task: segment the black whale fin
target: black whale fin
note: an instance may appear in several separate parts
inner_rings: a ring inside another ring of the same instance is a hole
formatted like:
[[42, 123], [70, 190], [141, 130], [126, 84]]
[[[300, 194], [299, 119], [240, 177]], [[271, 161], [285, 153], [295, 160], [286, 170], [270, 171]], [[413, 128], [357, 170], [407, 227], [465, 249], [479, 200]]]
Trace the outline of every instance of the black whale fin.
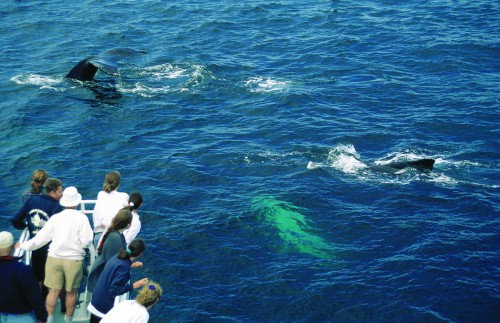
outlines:
[[118, 76], [118, 66], [117, 64], [120, 59], [131, 56], [135, 54], [146, 53], [146, 51], [138, 50], [130, 48], [117, 48], [115, 49], [107, 50], [96, 56], [91, 56], [82, 60], [75, 66], [74, 66], [66, 76], [66, 78], [75, 79], [82, 81], [92, 81], [97, 71], [100, 70], [106, 73], [114, 76]]

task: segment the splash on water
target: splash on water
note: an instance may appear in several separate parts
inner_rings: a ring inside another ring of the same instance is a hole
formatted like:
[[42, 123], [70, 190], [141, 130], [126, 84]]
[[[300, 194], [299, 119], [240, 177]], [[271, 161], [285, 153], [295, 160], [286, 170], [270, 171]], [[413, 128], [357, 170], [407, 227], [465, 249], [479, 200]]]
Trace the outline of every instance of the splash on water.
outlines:
[[353, 145], [346, 145], [340, 144], [330, 150], [326, 159], [324, 162], [317, 162], [309, 161], [307, 165], [307, 169], [324, 168], [333, 168], [342, 172], [350, 174], [357, 173], [362, 170], [368, 167], [367, 165], [360, 161], [360, 156]]
[[258, 77], [253, 77], [244, 82], [245, 86], [249, 89], [250, 92], [257, 93], [281, 92], [285, 92], [289, 90], [290, 85], [290, 81], [285, 81], [275, 80], [270, 78]]
[[24, 75], [18, 75], [11, 78], [11, 81], [19, 85], [27, 85], [39, 87], [41, 89], [47, 89], [62, 92], [65, 90], [64, 87], [60, 87], [61, 84], [64, 83], [65, 78], [57, 77], [53, 77], [36, 74], [30, 74]]
[[168, 86], [153, 87], [137, 82], [133, 84], [127, 84], [122, 82], [117, 85], [117, 90], [122, 93], [133, 93], [138, 95], [142, 97], [154, 97], [155, 95], [173, 92], [172, 89]]

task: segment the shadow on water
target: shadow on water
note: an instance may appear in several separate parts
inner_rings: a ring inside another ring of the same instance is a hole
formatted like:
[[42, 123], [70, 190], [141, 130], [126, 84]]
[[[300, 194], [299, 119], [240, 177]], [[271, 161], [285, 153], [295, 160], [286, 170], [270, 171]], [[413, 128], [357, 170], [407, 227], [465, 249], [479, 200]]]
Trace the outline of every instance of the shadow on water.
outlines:
[[113, 79], [111, 82], [93, 82], [96, 83], [88, 88], [94, 93], [96, 101], [110, 101], [122, 99], [123, 95], [117, 91], [116, 87], [116, 83]]
[[117, 85], [116, 81], [112, 78], [108, 79], [98, 80], [86, 82], [74, 81], [69, 82], [78, 82], [79, 88], [77, 93], [73, 93], [70, 97], [78, 101], [82, 101], [94, 108], [99, 108], [103, 106], [114, 106], [118, 105], [123, 96], [117, 89], [116, 85]]

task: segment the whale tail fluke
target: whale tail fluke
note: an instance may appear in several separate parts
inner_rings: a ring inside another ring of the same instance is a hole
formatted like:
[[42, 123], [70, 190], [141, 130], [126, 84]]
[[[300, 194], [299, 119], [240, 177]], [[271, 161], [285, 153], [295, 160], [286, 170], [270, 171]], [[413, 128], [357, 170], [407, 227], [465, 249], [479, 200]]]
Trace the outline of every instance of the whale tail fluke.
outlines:
[[142, 54], [147, 53], [146, 51], [129, 48], [115, 48], [103, 52], [96, 56], [91, 56], [84, 59], [74, 66], [66, 76], [66, 78], [74, 79], [82, 81], [92, 81], [98, 70], [100, 70], [107, 74], [114, 76], [118, 76], [118, 61], [124, 58], [137, 54]]

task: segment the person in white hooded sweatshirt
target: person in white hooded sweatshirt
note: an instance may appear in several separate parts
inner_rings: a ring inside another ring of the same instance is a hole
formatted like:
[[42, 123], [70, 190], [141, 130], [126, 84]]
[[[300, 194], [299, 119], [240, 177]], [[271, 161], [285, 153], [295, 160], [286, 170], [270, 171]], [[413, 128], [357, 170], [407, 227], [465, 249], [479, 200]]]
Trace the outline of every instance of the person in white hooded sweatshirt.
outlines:
[[121, 180], [121, 174], [117, 171], [113, 171], [107, 174], [103, 186], [103, 190], [98, 193], [96, 202], [93, 213], [94, 237], [94, 244], [97, 250], [100, 241], [103, 234], [111, 224], [112, 220], [119, 210], [129, 205], [129, 195], [124, 192], [118, 192]]
[[53, 215], [47, 222], [34, 238], [19, 245], [22, 250], [35, 250], [42, 247], [50, 242], [46, 267], [45, 279], [44, 283], [50, 290], [46, 300], [46, 305], [49, 316], [47, 323], [53, 322], [55, 309], [59, 295], [64, 286], [66, 290], [66, 311], [65, 322], [72, 322], [72, 318], [74, 313], [77, 297], [77, 291], [81, 284], [83, 272], [83, 263], [85, 255], [85, 249], [92, 243], [93, 235], [93, 231], [88, 220], [87, 216], [76, 209], [82, 198], [75, 187], [69, 187], [64, 190], [60, 203], [66, 209], [61, 212]]

